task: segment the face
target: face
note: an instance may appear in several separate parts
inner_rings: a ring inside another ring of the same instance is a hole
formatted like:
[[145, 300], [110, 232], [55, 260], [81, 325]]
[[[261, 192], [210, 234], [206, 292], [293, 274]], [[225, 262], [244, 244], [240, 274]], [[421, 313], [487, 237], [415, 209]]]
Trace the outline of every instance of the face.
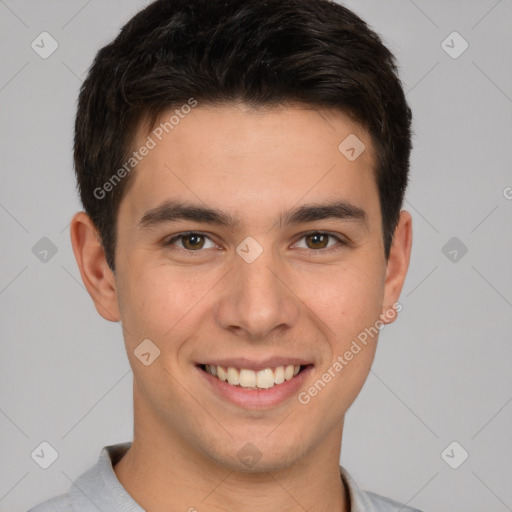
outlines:
[[[134, 376], [136, 418], [173, 437], [202, 456], [233, 469], [243, 470], [252, 464], [265, 471], [287, 467], [341, 432], [344, 415], [361, 389], [374, 359], [379, 318], [388, 324], [394, 316], [381, 318], [397, 300], [407, 269], [392, 262], [408, 260], [408, 254], [392, 252], [389, 264], [384, 256], [379, 199], [373, 169], [374, 158], [368, 133], [340, 113], [294, 107], [251, 110], [240, 104], [212, 107], [197, 105], [159, 141], [137, 165], [133, 181], [120, 205], [116, 254], [115, 298], [123, 327], [127, 352]], [[340, 150], [338, 145], [351, 134], [364, 143], [366, 148], [355, 160]], [[363, 344], [361, 334], [373, 326], [373, 331]], [[212, 365], [217, 376], [209, 375], [207, 365]], [[138, 147], [148, 139], [141, 132]], [[218, 366], [227, 372], [228, 383]]]

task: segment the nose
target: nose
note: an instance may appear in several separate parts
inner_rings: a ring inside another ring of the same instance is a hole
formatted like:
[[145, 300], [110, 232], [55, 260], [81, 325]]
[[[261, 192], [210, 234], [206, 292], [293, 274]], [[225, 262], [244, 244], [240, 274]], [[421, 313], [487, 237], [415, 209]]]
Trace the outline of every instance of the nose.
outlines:
[[291, 288], [284, 270], [277, 257], [270, 251], [264, 251], [256, 260], [249, 263], [236, 255], [233, 269], [229, 274], [229, 281], [225, 286], [216, 308], [216, 321], [220, 327], [251, 340], [262, 340], [268, 338], [275, 331], [288, 329], [296, 323], [299, 316], [300, 301]]

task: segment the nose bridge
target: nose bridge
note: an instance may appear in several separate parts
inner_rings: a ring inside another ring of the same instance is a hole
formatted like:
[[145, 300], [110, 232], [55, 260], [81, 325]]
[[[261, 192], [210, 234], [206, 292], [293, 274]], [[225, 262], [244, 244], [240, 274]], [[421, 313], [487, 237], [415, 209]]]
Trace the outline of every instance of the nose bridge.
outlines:
[[243, 331], [247, 337], [262, 339], [269, 335], [274, 328], [285, 326], [289, 327], [296, 321], [298, 314], [298, 307], [293, 295], [284, 282], [284, 274], [277, 254], [271, 249], [266, 249], [256, 244], [254, 239], [246, 240], [237, 248], [237, 254], [234, 260], [227, 287], [217, 310], [217, 320], [222, 328], [237, 331]]

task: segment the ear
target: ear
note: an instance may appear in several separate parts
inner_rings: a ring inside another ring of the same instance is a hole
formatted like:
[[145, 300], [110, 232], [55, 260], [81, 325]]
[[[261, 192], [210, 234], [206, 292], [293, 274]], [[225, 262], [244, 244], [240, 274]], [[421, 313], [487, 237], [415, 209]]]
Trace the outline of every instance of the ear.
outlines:
[[70, 227], [70, 233], [73, 250], [83, 282], [94, 303], [99, 314], [108, 321], [117, 322], [121, 319], [118, 305], [115, 278], [107, 263], [104, 250], [97, 230], [90, 218], [85, 212], [81, 211], [73, 216]]
[[384, 293], [383, 308], [381, 315], [381, 321], [385, 324], [392, 323], [396, 318], [397, 312], [401, 310], [401, 305], [397, 304], [406, 276], [409, 265], [412, 245], [412, 218], [409, 212], [402, 210], [399, 219], [393, 238], [389, 256], [386, 267], [386, 272]]

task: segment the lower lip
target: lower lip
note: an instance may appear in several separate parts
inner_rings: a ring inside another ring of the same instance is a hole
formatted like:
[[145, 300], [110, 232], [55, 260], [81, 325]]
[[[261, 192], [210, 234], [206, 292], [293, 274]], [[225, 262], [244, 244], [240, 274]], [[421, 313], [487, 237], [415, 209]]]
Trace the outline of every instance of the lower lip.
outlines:
[[308, 365], [299, 373], [291, 379], [268, 389], [251, 389], [230, 385], [198, 367], [195, 368], [217, 394], [226, 400], [240, 407], [251, 409], [264, 409], [276, 406], [297, 393], [313, 369], [313, 365]]

